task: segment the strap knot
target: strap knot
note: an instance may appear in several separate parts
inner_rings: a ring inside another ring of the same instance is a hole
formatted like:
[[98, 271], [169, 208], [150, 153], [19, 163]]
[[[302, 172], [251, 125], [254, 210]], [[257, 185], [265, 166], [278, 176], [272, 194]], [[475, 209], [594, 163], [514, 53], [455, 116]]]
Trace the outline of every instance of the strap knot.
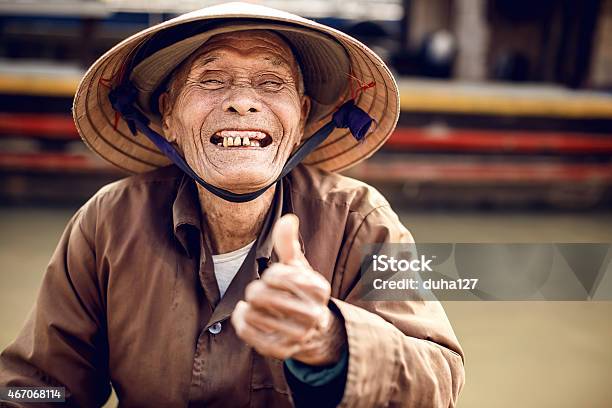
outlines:
[[336, 128], [348, 128], [353, 136], [358, 141], [362, 141], [367, 133], [373, 120], [365, 111], [355, 105], [354, 100], [351, 99], [340, 106], [332, 116], [332, 120]]
[[139, 110], [135, 106], [138, 95], [138, 91], [130, 81], [126, 81], [111, 91], [108, 96], [112, 106], [115, 111], [120, 113], [127, 125], [133, 135], [136, 135], [137, 128], [136, 123], [140, 122], [145, 125], [149, 124], [149, 119]]

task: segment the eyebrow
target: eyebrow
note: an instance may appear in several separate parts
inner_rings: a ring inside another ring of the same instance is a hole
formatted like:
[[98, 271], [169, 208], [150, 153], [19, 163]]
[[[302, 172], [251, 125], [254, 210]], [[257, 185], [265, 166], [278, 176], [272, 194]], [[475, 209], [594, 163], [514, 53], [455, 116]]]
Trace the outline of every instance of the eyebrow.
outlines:
[[202, 65], [203, 66], [208, 64], [220, 58], [219, 57], [218, 55], [211, 55], [203, 60]]
[[269, 61], [275, 66], [284, 65], [290, 68], [290, 65], [283, 59], [279, 57], [275, 57], [267, 56], [262, 59]]

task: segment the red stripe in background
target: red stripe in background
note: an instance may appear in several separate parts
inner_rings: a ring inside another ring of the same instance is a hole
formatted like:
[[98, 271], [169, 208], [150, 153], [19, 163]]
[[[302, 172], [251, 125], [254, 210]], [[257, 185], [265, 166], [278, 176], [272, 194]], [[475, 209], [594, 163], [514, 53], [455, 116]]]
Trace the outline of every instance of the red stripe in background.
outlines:
[[586, 164], [562, 163], [558, 164], [546, 163], [494, 163], [470, 162], [454, 163], [399, 161], [382, 163], [375, 160], [368, 160], [344, 172], [349, 176], [372, 182], [432, 182], [455, 183], [510, 183], [529, 184], [552, 183], [612, 183], [612, 164]]
[[[596, 154], [612, 153], [612, 135], [596, 135], [584, 133], [520, 131], [483, 130], [419, 128], [397, 128], [385, 145], [385, 149], [414, 151], [423, 150], [431, 151], [494, 152], [539, 153], [543, 152]], [[0, 135], [66, 140], [78, 139], [79, 136], [71, 116], [59, 114], [24, 114], [0, 113]]]
[[119, 172], [115, 168], [90, 154], [45, 153], [6, 153], [0, 152], [0, 169], [5, 170], [38, 171], [46, 171], [50, 172], [54, 171], [63, 172], [83, 172], [81, 171], [93, 172], [114, 173]]
[[406, 150], [450, 151], [471, 152], [503, 152], [536, 153], [548, 152], [561, 153], [612, 153], [612, 135], [596, 135], [584, 133], [522, 131], [480, 130], [450, 129], [443, 129], [437, 130], [426, 128], [398, 128], [384, 146], [385, 149]]
[[71, 116], [59, 114], [26, 114], [0, 113], [0, 134], [4, 135], [17, 136], [34, 137], [33, 138], [69, 140], [79, 138], [75, 125]]

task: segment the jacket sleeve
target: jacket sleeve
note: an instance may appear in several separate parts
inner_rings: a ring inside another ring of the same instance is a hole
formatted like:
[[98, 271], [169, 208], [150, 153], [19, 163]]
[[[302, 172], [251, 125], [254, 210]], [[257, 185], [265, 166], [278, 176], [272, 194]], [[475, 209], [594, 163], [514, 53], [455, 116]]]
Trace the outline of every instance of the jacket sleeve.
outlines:
[[432, 300], [415, 299], [404, 301], [363, 301], [361, 294], [365, 283], [360, 281], [361, 246], [374, 243], [414, 243], [411, 235], [387, 204], [373, 209], [354, 229], [352, 242], [339, 258], [342, 279], [335, 292], [340, 295], [332, 299], [342, 314], [347, 332], [349, 359], [347, 378], [344, 395], [339, 406], [352, 407], [399, 406], [404, 407], [456, 407], [459, 393], [464, 383], [463, 352], [440, 303]]
[[[15, 341], [0, 354], [0, 386], [41, 387], [66, 387], [66, 406], [84, 406], [93, 407], [103, 405], [110, 395], [110, 384], [108, 370], [108, 347], [105, 339], [103, 295], [96, 277], [95, 252], [88, 233], [86, 211], [82, 208], [72, 218], [66, 228], [46, 270], [34, 307]], [[49, 402], [49, 407], [58, 405]]]

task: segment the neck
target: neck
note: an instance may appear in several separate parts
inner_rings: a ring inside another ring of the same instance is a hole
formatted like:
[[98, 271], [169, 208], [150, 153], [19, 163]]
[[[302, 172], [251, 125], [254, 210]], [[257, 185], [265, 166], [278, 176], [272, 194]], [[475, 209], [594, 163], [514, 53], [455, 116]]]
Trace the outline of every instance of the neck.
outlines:
[[198, 185], [198, 193], [202, 215], [202, 220], [210, 236], [213, 253], [218, 254], [230, 252], [246, 245], [256, 239], [260, 232], [267, 213], [271, 206], [276, 186], [275, 184], [254, 200], [243, 203], [236, 203], [224, 200]]

